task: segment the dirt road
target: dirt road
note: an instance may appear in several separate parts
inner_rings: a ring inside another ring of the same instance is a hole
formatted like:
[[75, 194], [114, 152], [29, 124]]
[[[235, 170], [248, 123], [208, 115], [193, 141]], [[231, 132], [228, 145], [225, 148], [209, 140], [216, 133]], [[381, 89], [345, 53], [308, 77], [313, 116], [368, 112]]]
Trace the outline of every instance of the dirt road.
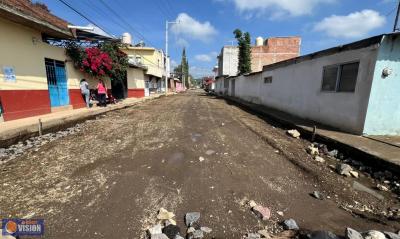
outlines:
[[[381, 193], [387, 198], [381, 201], [369, 194], [352, 190], [352, 183], [355, 179], [368, 186], [373, 185], [373, 180], [363, 175], [358, 179], [339, 176], [328, 166], [335, 162], [317, 163], [304, 151], [310, 142], [289, 137], [284, 130], [221, 99], [205, 95], [198, 91], [154, 100], [131, 108], [112, 112], [82, 124], [79, 132], [50, 142], [0, 166], [0, 217], [23, 217], [44, 218], [46, 225], [46, 238], [144, 238], [145, 230], [156, 222], [158, 208], [163, 207], [177, 215], [177, 223], [185, 233], [183, 218], [186, 212], [199, 211], [201, 215], [200, 223], [213, 229], [208, 238], [241, 238], [246, 232], [254, 232], [267, 226], [270, 232], [280, 231], [279, 221], [289, 218], [295, 219], [301, 228], [309, 230], [329, 230], [342, 235], [347, 226], [362, 230], [376, 229], [394, 231], [399, 229], [399, 222], [389, 220], [375, 213], [357, 212], [351, 209], [364, 206], [378, 213], [399, 204], [395, 196], [389, 192]], [[272, 212], [271, 220], [259, 221], [246, 205], [247, 200], [253, 200], [270, 208]], [[314, 191], [320, 191], [329, 198], [318, 200], [308, 195]], [[283, 217], [276, 212], [281, 210]]]

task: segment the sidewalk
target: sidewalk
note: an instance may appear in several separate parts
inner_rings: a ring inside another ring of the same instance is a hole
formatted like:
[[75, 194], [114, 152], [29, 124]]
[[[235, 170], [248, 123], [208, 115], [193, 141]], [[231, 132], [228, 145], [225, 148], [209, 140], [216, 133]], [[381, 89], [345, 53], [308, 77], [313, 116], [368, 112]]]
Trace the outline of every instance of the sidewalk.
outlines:
[[315, 136], [316, 136], [317, 141], [331, 145], [347, 152], [351, 152], [351, 154], [371, 164], [384, 169], [390, 168], [390, 170], [400, 173], [400, 136], [360, 136], [342, 132], [336, 130], [311, 121], [302, 119], [277, 110], [272, 109], [262, 105], [258, 105], [227, 96], [224, 96], [227, 100], [235, 102], [240, 105], [262, 115], [264, 115], [286, 126], [294, 128], [300, 131], [302, 134], [310, 137], [313, 133], [314, 125], [317, 128]]
[[104, 108], [103, 107], [83, 108], [79, 109], [56, 112], [48, 114], [31, 117], [15, 120], [3, 122], [0, 123], [0, 148], [8, 146], [22, 140], [38, 134], [39, 128], [39, 119], [41, 120], [43, 133], [44, 132], [55, 129], [68, 127], [75, 123], [107, 112], [132, 106], [145, 101], [158, 98], [166, 94], [154, 94], [144, 98], [128, 98], [116, 104], [110, 105]]

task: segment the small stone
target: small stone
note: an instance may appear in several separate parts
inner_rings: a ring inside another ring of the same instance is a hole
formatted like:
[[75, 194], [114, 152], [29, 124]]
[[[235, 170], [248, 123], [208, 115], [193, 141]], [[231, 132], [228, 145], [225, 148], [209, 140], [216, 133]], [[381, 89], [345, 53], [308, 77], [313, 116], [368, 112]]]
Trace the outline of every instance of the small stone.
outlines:
[[363, 232], [364, 239], [386, 239], [385, 235], [381, 232], [375, 230], [371, 230], [364, 233]]
[[257, 206], [257, 204], [254, 200], [250, 200], [249, 202], [249, 206], [252, 208], [256, 206]]
[[310, 239], [339, 239], [335, 234], [329, 231], [317, 231], [312, 233], [311, 232]]
[[267, 220], [270, 219], [271, 215], [270, 209], [266, 207], [260, 206], [262, 205], [258, 205], [252, 208], [252, 209], [255, 214], [261, 219], [263, 220]]
[[328, 154], [329, 156], [333, 157], [337, 157], [338, 153], [339, 153], [338, 150], [334, 149], [336, 150], [329, 151]]
[[284, 216], [284, 213], [281, 211], [277, 211], [276, 213], [281, 216]]
[[341, 174], [339, 175], [351, 176], [350, 173], [350, 171], [353, 171], [352, 167], [350, 165], [342, 163], [341, 163], [337, 165], [336, 168], [337, 173]]
[[313, 159], [318, 162], [323, 163], [325, 162], [325, 159], [319, 156], [317, 156]]
[[213, 150], [207, 150], [206, 153], [206, 155], [211, 155], [215, 153], [215, 151]]
[[315, 147], [312, 145], [310, 146], [306, 149], [307, 153], [308, 153], [313, 156], [315, 156], [319, 155], [319, 149]]
[[123, 142], [122, 141], [118, 139], [116, 142], [119, 143]]
[[388, 239], [400, 239], [400, 234], [398, 234], [391, 232], [384, 231], [384, 233]]
[[156, 225], [148, 229], [148, 233], [152, 236], [158, 234], [162, 234], [162, 226], [159, 224]]
[[357, 231], [351, 228], [346, 228], [345, 235], [346, 239], [363, 239], [362, 235]]
[[382, 191], [389, 191], [389, 190], [386, 186], [379, 184], [378, 183], [376, 187], [378, 187], [376, 188]]
[[289, 130], [286, 132], [294, 138], [299, 138], [300, 136], [300, 134], [297, 130], [293, 129], [294, 130]]
[[164, 234], [153, 234], [155, 235], [151, 235], [151, 239], [170, 239]]
[[293, 219], [287, 219], [289, 220], [285, 220], [283, 223], [284, 229], [289, 230], [299, 230], [299, 228], [295, 220]]
[[359, 178], [359, 173], [356, 171], [353, 170], [349, 172], [351, 176], [355, 178]]
[[211, 233], [212, 231], [212, 229], [208, 227], [201, 227], [200, 230], [201, 230], [205, 233]]
[[187, 230], [188, 235], [189, 233], [193, 233], [196, 229], [193, 227], [189, 227]]
[[190, 226], [194, 223], [198, 221], [200, 217], [200, 213], [198, 212], [189, 212], [191, 213], [186, 213], [185, 218], [185, 222], [186, 226]]
[[180, 228], [178, 226], [170, 224], [170, 225], [167, 226], [162, 229], [162, 231], [169, 239], [173, 239], [178, 235], [180, 234]]
[[184, 239], [182, 236], [178, 235], [176, 235], [174, 239]]
[[311, 197], [312, 196], [317, 199], [321, 200], [325, 199], [324, 198], [323, 194], [317, 191], [313, 191], [315, 192], [311, 193]]
[[173, 218], [174, 216], [175, 218], [175, 214], [166, 210], [167, 209], [162, 208], [161, 207], [157, 216], [157, 219], [162, 220], [168, 220]]
[[259, 230], [257, 233], [261, 235], [262, 237], [267, 238], [271, 238], [271, 237], [268, 231], [264, 229], [265, 230]]
[[200, 156], [199, 159], [200, 162], [202, 162], [206, 159], [205, 158]]
[[189, 238], [197, 239], [205, 237], [204, 236], [204, 234], [202, 230], [196, 230], [196, 232], [195, 230]]

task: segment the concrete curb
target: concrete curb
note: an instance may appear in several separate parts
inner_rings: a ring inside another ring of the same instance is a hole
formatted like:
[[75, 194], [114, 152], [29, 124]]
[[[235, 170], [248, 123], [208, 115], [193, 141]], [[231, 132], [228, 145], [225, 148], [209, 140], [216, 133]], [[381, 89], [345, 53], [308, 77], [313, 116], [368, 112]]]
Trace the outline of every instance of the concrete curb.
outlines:
[[[315, 136], [315, 141], [325, 144], [332, 148], [338, 149], [340, 151], [348, 155], [352, 155], [352, 157], [368, 164], [383, 171], [388, 170], [400, 174], [400, 165], [393, 162], [389, 159], [384, 158], [379, 156], [379, 153], [372, 153], [364, 149], [355, 147], [351, 145], [341, 142], [336, 139], [328, 137], [325, 135], [318, 134], [318, 130]], [[264, 116], [273, 121], [279, 123], [282, 127], [286, 127], [292, 129], [297, 129], [301, 133], [301, 137], [311, 141], [311, 138], [314, 132], [306, 127], [300, 126], [292, 122], [267, 112], [267, 111], [257, 107], [257, 105], [252, 103], [228, 96], [224, 96], [213, 94], [217, 97], [223, 98], [226, 100], [238, 105], [251, 111], [262, 116]]]
[[[97, 109], [92, 111], [78, 112], [75, 114], [60, 118], [51, 119], [42, 121], [42, 127], [43, 133], [48, 133], [50, 132], [62, 130], [84, 121], [109, 112], [123, 109], [137, 105], [142, 103], [160, 98], [166, 95], [158, 95], [148, 98], [142, 98], [137, 101], [128, 103], [124, 103], [115, 105], [111, 105], [105, 108]], [[16, 128], [11, 129], [1, 133], [0, 138], [0, 148], [5, 148], [18, 142], [22, 141], [39, 134], [38, 122], [34, 122], [34, 123]]]

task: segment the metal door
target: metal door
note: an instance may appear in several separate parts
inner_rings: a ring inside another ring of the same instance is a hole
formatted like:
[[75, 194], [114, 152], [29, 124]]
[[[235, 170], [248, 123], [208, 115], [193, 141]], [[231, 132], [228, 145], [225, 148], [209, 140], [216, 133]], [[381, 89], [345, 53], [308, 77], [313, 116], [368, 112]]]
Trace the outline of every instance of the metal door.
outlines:
[[69, 98], [67, 80], [65, 69], [65, 65], [64, 62], [46, 58], [45, 61], [46, 72], [50, 99], [51, 107], [55, 107], [69, 105]]

